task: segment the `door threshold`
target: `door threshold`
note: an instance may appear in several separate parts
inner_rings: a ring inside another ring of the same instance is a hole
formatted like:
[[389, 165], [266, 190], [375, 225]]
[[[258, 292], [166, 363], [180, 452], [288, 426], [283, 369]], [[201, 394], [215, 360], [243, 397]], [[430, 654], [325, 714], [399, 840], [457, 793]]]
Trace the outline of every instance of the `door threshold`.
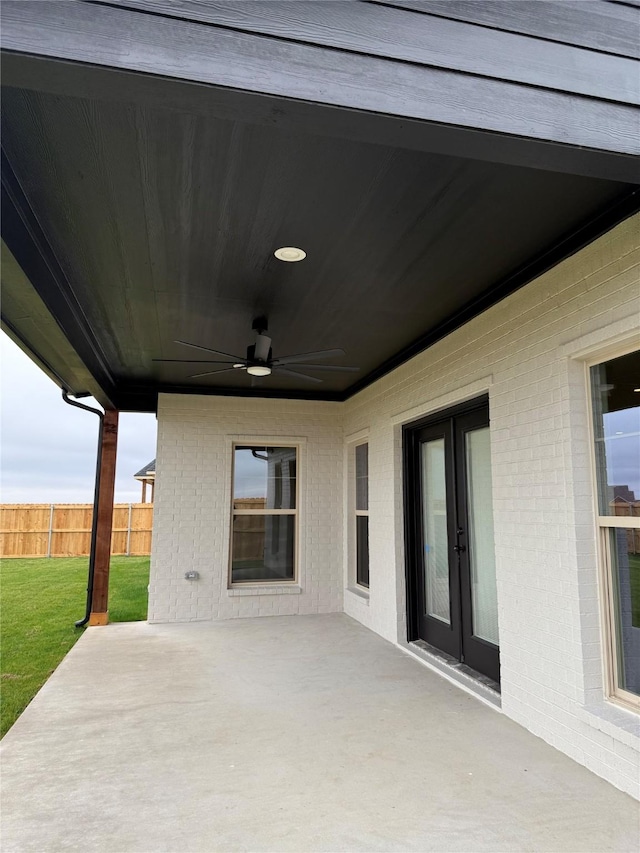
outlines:
[[482, 674], [437, 648], [422, 640], [416, 640], [401, 645], [436, 670], [496, 707], [501, 709], [501, 700], [500, 685], [489, 677]]

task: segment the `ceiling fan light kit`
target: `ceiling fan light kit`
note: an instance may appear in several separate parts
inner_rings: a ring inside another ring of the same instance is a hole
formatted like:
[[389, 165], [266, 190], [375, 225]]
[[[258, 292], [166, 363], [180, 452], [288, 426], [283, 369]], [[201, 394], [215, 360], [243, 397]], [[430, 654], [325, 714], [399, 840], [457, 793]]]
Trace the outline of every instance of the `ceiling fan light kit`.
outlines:
[[272, 371], [270, 367], [266, 365], [251, 365], [246, 368], [247, 373], [253, 376], [262, 377], [270, 375]]

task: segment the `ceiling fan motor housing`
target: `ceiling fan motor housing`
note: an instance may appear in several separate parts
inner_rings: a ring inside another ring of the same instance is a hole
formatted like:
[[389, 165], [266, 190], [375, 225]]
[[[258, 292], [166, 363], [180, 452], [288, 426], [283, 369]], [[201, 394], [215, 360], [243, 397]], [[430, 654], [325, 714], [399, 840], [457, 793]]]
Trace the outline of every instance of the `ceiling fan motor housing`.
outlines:
[[257, 362], [264, 363], [272, 362], [272, 355], [271, 338], [263, 334], [257, 334], [255, 344], [248, 346], [247, 351], [247, 361], [251, 363]]

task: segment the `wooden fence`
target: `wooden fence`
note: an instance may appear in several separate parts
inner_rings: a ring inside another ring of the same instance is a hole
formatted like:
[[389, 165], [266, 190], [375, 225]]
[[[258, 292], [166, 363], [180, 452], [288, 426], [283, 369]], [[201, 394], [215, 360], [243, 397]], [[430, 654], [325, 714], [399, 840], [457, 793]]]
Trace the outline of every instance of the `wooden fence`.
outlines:
[[[27, 557], [88, 556], [90, 548], [93, 504], [0, 504], [0, 558]], [[139, 504], [118, 504], [114, 505], [113, 522], [112, 555], [150, 555], [153, 514], [153, 503]]]

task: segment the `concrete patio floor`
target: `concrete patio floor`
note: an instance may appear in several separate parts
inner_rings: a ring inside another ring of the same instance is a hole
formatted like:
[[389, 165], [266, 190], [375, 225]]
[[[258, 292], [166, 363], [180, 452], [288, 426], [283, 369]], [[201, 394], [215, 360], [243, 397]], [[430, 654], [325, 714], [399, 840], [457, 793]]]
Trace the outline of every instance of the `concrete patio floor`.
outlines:
[[633, 851], [639, 844], [638, 808], [633, 800], [342, 614], [163, 625], [132, 623], [89, 629], [2, 742], [2, 851], [106, 851], [118, 853], [245, 851], [586, 851]]

